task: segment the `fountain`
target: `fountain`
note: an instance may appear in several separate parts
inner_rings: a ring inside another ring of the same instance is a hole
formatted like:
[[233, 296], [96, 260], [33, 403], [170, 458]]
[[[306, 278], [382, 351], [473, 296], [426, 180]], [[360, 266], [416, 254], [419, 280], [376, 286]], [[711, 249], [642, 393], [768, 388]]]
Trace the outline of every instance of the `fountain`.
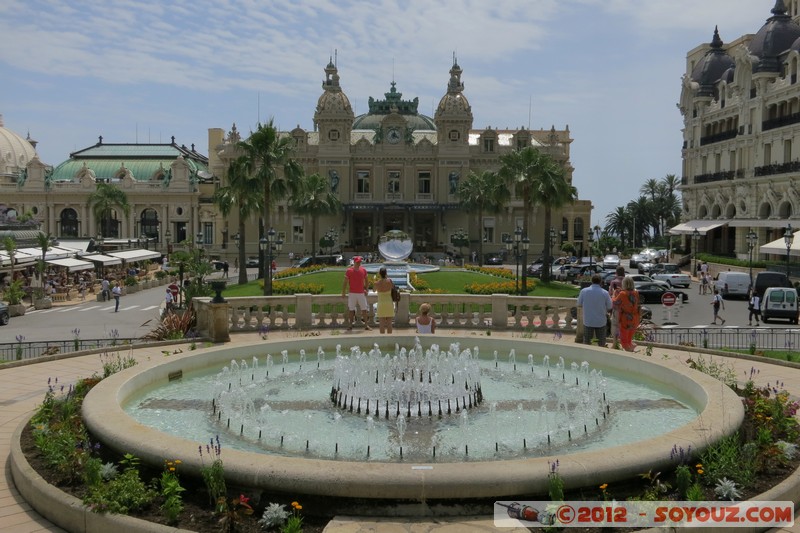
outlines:
[[[361, 346], [343, 348], [335, 337], [267, 342], [252, 346], [220, 347], [137, 366], [100, 382], [84, 402], [84, 419], [95, 437], [116, 450], [133, 453], [148, 463], [160, 465], [165, 457], [180, 457], [186, 470], [199, 472], [198, 445], [219, 433], [222, 444], [226, 475], [237, 485], [309, 496], [417, 501], [495, 498], [547, 493], [547, 461], [557, 457], [567, 486], [577, 487], [608, 483], [669, 466], [669, 451], [676, 445], [699, 450], [737, 428], [742, 419], [741, 405], [733, 394], [709, 377], [693, 371], [677, 372], [654, 360], [585, 347], [535, 341], [479, 337], [463, 339], [395, 335], [388, 347], [386, 337], [360, 338]], [[443, 405], [439, 416], [438, 399], [450, 398], [450, 414]], [[617, 388], [617, 380], [643, 387]], [[306, 350], [316, 350], [316, 361], [306, 357]]]
[[380, 237], [378, 247], [379, 253], [383, 259], [383, 263], [364, 264], [364, 268], [371, 274], [376, 274], [381, 267], [387, 268], [387, 276], [400, 288], [412, 288], [408, 277], [411, 272], [431, 272], [440, 270], [438, 266], [407, 262], [413, 251], [413, 242], [409, 237], [407, 233], [399, 230], [390, 230]]

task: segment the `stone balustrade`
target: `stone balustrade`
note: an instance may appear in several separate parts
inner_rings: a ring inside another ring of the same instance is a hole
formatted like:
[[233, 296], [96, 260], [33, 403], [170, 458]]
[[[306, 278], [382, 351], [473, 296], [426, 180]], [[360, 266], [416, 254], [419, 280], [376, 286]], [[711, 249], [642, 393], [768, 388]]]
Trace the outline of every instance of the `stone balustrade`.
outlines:
[[[422, 303], [430, 303], [438, 328], [448, 329], [511, 330], [530, 332], [566, 332], [579, 334], [582, 330], [580, 323], [574, 322], [571, 310], [576, 307], [576, 298], [554, 298], [530, 296], [512, 296], [505, 294], [480, 295], [432, 294], [403, 294], [396, 306], [394, 329], [415, 328], [415, 313]], [[297, 294], [288, 296], [231, 297], [222, 304], [213, 304], [210, 298], [194, 298], [193, 303], [197, 313], [199, 334], [215, 340], [221, 340], [236, 332], [264, 332], [294, 329], [298, 331], [347, 327], [346, 299], [338, 295]], [[377, 299], [377, 294], [369, 294], [367, 299], [373, 309]], [[370, 312], [371, 324], [376, 320]]]

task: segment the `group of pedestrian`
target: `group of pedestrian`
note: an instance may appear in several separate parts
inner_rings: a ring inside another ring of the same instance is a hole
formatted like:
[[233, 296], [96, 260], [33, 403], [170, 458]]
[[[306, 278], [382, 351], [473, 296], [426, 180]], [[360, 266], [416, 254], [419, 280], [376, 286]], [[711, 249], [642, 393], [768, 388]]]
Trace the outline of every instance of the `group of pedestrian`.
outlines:
[[634, 352], [637, 346], [633, 343], [633, 337], [640, 324], [640, 297], [633, 280], [630, 276], [624, 276], [624, 268], [617, 268], [617, 275], [609, 286], [611, 293], [601, 286], [601, 278], [598, 273], [592, 276], [592, 284], [580, 291], [577, 302], [579, 308], [581, 308], [584, 328], [583, 338], [584, 344], [592, 344], [593, 339], [597, 340], [598, 346], [606, 347], [607, 337], [607, 331], [610, 320], [613, 338], [620, 341], [620, 345], [625, 351]]
[[[368, 273], [362, 266], [363, 258], [356, 255], [353, 259], [353, 265], [346, 270], [342, 288], [342, 297], [347, 297], [348, 314], [347, 319], [347, 331], [351, 332], [356, 321], [357, 311], [361, 310], [361, 314], [364, 330], [368, 331], [372, 329], [368, 323], [369, 315], [368, 303], [366, 297], [369, 286]], [[393, 330], [393, 321], [395, 313], [395, 303], [392, 297], [392, 293], [395, 286], [388, 274], [386, 267], [380, 267], [378, 274], [378, 278], [373, 285], [378, 297], [377, 302], [376, 316], [378, 320], [380, 334], [391, 334]], [[417, 333], [435, 333], [436, 319], [430, 315], [431, 306], [426, 303], [420, 306], [419, 314], [416, 318]]]

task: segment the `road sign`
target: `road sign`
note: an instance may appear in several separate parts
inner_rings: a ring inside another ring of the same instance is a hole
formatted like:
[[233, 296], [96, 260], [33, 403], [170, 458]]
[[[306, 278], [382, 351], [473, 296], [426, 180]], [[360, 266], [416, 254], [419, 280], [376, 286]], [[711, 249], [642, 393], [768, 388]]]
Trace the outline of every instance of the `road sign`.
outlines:
[[662, 304], [667, 307], [672, 307], [676, 303], [677, 299], [675, 294], [671, 292], [666, 292], [662, 295], [661, 300]]

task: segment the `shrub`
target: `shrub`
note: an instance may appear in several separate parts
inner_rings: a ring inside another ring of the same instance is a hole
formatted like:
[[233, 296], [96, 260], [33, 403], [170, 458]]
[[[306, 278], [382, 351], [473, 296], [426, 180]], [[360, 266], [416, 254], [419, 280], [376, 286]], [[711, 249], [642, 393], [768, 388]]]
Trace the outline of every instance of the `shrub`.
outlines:
[[176, 340], [185, 338], [196, 324], [196, 317], [194, 311], [190, 309], [182, 313], [169, 312], [163, 315], [161, 319], [161, 323], [149, 333], [143, 336], [143, 339], [154, 340]]
[[128, 468], [121, 474], [107, 482], [95, 487], [91, 487], [83, 501], [93, 512], [106, 513], [128, 514], [129, 512], [142, 509], [149, 505], [156, 497], [155, 491], [148, 488], [140, 478], [138, 468]]
[[22, 287], [22, 280], [19, 279], [12, 282], [3, 294], [3, 298], [6, 300], [9, 305], [19, 305], [25, 295], [25, 292]]

